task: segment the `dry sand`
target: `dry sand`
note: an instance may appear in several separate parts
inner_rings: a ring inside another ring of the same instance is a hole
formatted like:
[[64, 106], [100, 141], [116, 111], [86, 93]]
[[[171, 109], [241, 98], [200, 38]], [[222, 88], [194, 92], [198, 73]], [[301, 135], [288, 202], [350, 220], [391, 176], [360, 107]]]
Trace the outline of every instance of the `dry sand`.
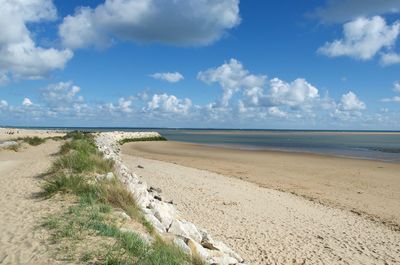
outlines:
[[20, 137], [27, 137], [27, 136], [31, 137], [35, 137], [35, 136], [44, 138], [45, 137], [65, 136], [65, 132], [53, 130], [43, 130], [27, 129], [7, 128], [0, 128], [0, 141], [9, 140], [11, 140]]
[[400, 228], [400, 163], [394, 163], [308, 154], [273, 151], [259, 151], [241, 150], [169, 141], [165, 142], [131, 143], [123, 147], [123, 151], [147, 158], [176, 163], [190, 167], [207, 170], [228, 176], [243, 179], [257, 184], [263, 187], [271, 188], [297, 194], [326, 204], [364, 214], [382, 221], [392, 224]]
[[[398, 224], [400, 211], [399, 165], [373, 161], [358, 160], [312, 155], [277, 152], [240, 151], [221, 148], [171, 142], [129, 143], [122, 148], [124, 161], [131, 169], [141, 165], [144, 169], [136, 169], [137, 173], [152, 186], [161, 188], [164, 199], [173, 201], [186, 219], [206, 229], [217, 238], [227, 243], [253, 264], [400, 264], [400, 232], [393, 227], [371, 220], [364, 215], [353, 213], [349, 209], [375, 216]], [[290, 191], [324, 202], [327, 206], [284, 192], [273, 189]]]
[[48, 141], [36, 147], [26, 146], [18, 152], [4, 150], [0, 150], [0, 264], [56, 264], [60, 263], [51, 258], [48, 252], [48, 242], [46, 242], [46, 232], [39, 227], [43, 217], [61, 206], [50, 200], [42, 200], [35, 198], [35, 194], [40, 191], [39, 180], [37, 176], [49, 169], [53, 153], [57, 152], [59, 147], [59, 143], [52, 141]]

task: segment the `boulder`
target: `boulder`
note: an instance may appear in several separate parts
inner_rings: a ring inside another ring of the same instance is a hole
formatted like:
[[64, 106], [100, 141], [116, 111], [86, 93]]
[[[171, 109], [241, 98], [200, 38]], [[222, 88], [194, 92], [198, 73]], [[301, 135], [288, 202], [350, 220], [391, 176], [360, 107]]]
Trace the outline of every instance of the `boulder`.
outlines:
[[203, 248], [200, 244], [190, 238], [186, 240], [186, 241], [187, 246], [190, 248], [192, 255], [196, 255], [201, 258], [201, 259], [205, 261], [209, 259], [209, 254], [207, 250]]
[[165, 228], [157, 218], [152, 214], [145, 214], [145, 219], [152, 224], [152, 225], [156, 230], [157, 231], [162, 234], [162, 233], [166, 232], [166, 230]]
[[7, 148], [11, 146], [13, 146], [19, 144], [15, 141], [7, 141], [0, 143], [0, 148]]
[[154, 213], [154, 216], [162, 223], [165, 228], [169, 228], [169, 227], [174, 219], [176, 219], [177, 216], [175, 208], [170, 204], [160, 201], [155, 201], [151, 203], [150, 208], [152, 208]]
[[185, 253], [188, 255], [192, 255], [191, 250], [182, 238], [176, 237], [175, 237], [173, 241], [174, 244], [178, 247]]
[[114, 179], [115, 177], [113, 173], [112, 172], [108, 172], [108, 173], [101, 175], [96, 176], [96, 180], [99, 181], [105, 180], [110, 181]]
[[168, 230], [168, 232], [178, 236], [181, 236], [186, 238], [190, 238], [194, 240], [198, 243], [201, 243], [202, 237], [202, 236], [194, 224], [186, 221], [173, 220]]
[[209, 263], [213, 265], [215, 264], [216, 265], [234, 265], [238, 263], [238, 261], [230, 256], [225, 255], [223, 256], [217, 257], [213, 257], [208, 260]]

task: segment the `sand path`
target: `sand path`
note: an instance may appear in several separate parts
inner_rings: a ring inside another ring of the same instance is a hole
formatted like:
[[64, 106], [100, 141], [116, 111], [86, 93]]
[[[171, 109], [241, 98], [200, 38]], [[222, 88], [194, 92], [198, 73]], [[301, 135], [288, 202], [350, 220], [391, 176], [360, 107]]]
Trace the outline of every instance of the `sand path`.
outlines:
[[[134, 170], [150, 185], [161, 188], [164, 199], [173, 201], [181, 212], [184, 218], [191, 221], [210, 232], [215, 237], [225, 242], [253, 264], [383, 264], [400, 264], [400, 233], [392, 230], [386, 226], [345, 210], [324, 206], [316, 202], [312, 202], [295, 195], [261, 187], [255, 184], [235, 178], [228, 177], [208, 171], [196, 169], [175, 164], [128, 155], [123, 155], [124, 162]], [[142, 165], [144, 169], [138, 169], [136, 165]]]
[[38, 185], [39, 179], [35, 177], [44, 172], [49, 168], [52, 154], [58, 150], [59, 143], [49, 141], [37, 147], [29, 147], [16, 153], [12, 151], [0, 150], [0, 264], [58, 264], [58, 262], [52, 259], [47, 252], [47, 248], [44, 242], [45, 231], [37, 228], [41, 220], [57, 206], [52, 201], [35, 199], [34, 195], [41, 190]]

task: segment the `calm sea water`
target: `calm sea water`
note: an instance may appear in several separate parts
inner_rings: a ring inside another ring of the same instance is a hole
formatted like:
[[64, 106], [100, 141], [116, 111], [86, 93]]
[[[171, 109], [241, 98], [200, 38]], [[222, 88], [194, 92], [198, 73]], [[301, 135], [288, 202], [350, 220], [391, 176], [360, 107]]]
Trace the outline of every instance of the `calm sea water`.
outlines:
[[327, 154], [339, 156], [355, 157], [359, 158], [400, 162], [400, 132], [383, 132], [371, 131], [367, 132], [355, 131], [306, 131], [284, 130], [207, 130], [185, 129], [123, 128], [45, 128], [48, 129], [78, 129], [100, 131], [122, 130], [127, 131], [157, 131], [169, 140], [211, 145], [217, 145], [231, 148], [235, 148], [257, 150], [276, 150], [302, 152], [307, 152], [321, 154]]

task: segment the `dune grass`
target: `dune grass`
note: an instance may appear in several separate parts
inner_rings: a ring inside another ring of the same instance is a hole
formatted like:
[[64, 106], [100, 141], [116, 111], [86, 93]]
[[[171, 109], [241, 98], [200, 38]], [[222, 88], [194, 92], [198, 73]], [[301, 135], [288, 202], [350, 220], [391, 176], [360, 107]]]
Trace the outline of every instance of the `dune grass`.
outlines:
[[[154, 235], [154, 229], [151, 224], [147, 222], [132, 196], [118, 179], [95, 181], [94, 175], [101, 173], [113, 172], [113, 163], [102, 158], [102, 154], [96, 148], [93, 137], [89, 134], [77, 132], [71, 132], [65, 137], [68, 141], [60, 148], [59, 157], [51, 168], [49, 176], [43, 184], [41, 196], [48, 199], [56, 194], [69, 194], [77, 198], [77, 203], [73, 205], [63, 214], [50, 216], [42, 225], [51, 231], [53, 243], [59, 244], [66, 254], [61, 259], [68, 257], [73, 261], [77, 260], [85, 264], [167, 265], [202, 264], [195, 258], [191, 258], [174, 245], [166, 242], [159, 237]], [[134, 220], [139, 223], [147, 230], [149, 234], [154, 236], [154, 242], [150, 244], [144, 240], [136, 233], [123, 231], [118, 228], [116, 217], [111, 214], [114, 208], [122, 209]], [[79, 245], [91, 245], [83, 251]]]
[[119, 141], [119, 144], [122, 145], [126, 143], [132, 142], [136, 142], [153, 141], [167, 141], [167, 139], [165, 137], [161, 136], [153, 136], [155, 137], [151, 137], [135, 138], [125, 138]]
[[16, 139], [19, 141], [21, 141], [26, 143], [32, 146], [37, 146], [44, 143], [45, 141], [46, 143], [46, 139], [45, 138], [41, 138], [36, 136], [32, 137], [21, 137]]

